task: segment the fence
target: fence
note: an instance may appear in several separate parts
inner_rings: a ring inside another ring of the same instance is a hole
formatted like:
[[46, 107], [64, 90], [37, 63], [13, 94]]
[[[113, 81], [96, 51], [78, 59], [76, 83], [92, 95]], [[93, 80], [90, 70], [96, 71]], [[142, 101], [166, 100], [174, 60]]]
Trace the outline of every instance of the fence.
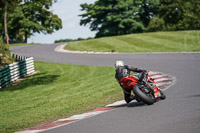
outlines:
[[[20, 61], [16, 62], [5, 67], [0, 69], [0, 89], [8, 85], [14, 81], [20, 78], [22, 78], [27, 75], [32, 73], [35, 72], [34, 67], [34, 62], [33, 57], [25, 58], [27, 57], [23, 57], [17, 56], [21, 58], [18, 59], [22, 59]], [[15, 56], [14, 54], [13, 56]]]

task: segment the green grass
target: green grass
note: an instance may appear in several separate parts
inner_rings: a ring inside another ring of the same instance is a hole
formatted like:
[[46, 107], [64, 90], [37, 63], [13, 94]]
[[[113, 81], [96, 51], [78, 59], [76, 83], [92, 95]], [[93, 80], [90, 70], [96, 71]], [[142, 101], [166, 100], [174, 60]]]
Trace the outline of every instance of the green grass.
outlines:
[[14, 46], [18, 46], [31, 45], [41, 45], [37, 43], [16, 43], [8, 45], [11, 47]]
[[7, 133], [17, 131], [27, 127], [32, 127], [37, 125], [43, 123], [54, 121], [60, 118], [65, 118], [70, 116], [74, 114], [80, 113], [102, 106], [104, 106], [115, 101], [123, 98], [121, 89], [116, 81], [114, 77], [114, 68], [110, 67], [85, 66], [81, 66], [51, 63], [36, 62], [36, 69], [40, 71], [39, 73], [35, 75], [24, 80], [17, 85], [6, 88], [0, 91], [0, 133], [5, 132]]
[[132, 34], [120, 36], [108, 37], [100, 38], [77, 42], [72, 43], [66, 46], [66, 49], [78, 51], [94, 51], [109, 52], [113, 51], [123, 53], [147, 52], [193, 52], [200, 51], [200, 31], [195, 30], [197, 31], [183, 31], [163, 32], [142, 33], [138, 34]]

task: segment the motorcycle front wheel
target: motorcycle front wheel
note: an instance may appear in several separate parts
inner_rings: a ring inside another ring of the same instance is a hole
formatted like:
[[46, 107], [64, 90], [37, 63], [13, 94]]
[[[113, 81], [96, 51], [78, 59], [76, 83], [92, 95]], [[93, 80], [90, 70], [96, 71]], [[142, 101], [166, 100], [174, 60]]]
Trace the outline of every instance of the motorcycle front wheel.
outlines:
[[164, 92], [160, 90], [161, 96], [160, 100], [161, 99], [162, 100], [166, 99], [166, 95], [163, 93]]
[[135, 85], [133, 89], [134, 94], [143, 102], [146, 104], [150, 105], [154, 104], [155, 100], [154, 96], [150, 94], [147, 94], [140, 89], [138, 85]]

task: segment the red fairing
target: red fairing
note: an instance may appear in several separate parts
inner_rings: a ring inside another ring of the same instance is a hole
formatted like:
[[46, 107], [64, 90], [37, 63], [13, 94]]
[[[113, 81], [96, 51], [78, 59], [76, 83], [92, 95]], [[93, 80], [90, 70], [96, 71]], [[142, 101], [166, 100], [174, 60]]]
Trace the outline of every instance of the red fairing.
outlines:
[[134, 76], [130, 76], [128, 77], [123, 77], [120, 82], [121, 82], [124, 88], [131, 89], [135, 86], [137, 81], [139, 80], [133, 77]]
[[[127, 76], [129, 77], [124, 77], [120, 80], [122, 81], [120, 81], [124, 88], [130, 89], [134, 89], [133, 88], [136, 84], [138, 80], [138, 79], [132, 76]], [[160, 91], [156, 85], [154, 88], [154, 94], [155, 98], [157, 98], [161, 97]], [[152, 79], [148, 76], [147, 81], [149, 81], [155, 84], [154, 80]]]
[[147, 78], [147, 81], [150, 81], [151, 79], [149, 75]]
[[[157, 98], [161, 97], [161, 95], [160, 91], [156, 85], [154, 88], [154, 94], [155, 98]], [[147, 80], [153, 82], [155, 85], [155, 81], [148, 76]]]

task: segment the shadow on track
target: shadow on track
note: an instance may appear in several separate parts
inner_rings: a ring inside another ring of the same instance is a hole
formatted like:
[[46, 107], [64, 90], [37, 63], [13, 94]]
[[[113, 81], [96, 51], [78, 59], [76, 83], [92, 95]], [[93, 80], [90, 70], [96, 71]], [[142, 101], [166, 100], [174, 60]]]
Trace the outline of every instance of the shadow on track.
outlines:
[[109, 109], [110, 107], [113, 108], [111, 107], [116, 108], [129, 107], [127, 108], [132, 107], [136, 107], [147, 106], [145, 103], [141, 102], [135, 102], [137, 101], [133, 102], [135, 101], [128, 103], [129, 104], [125, 104], [114, 106], [108, 106]]
[[132, 102], [128, 104], [125, 105], [128, 107], [138, 107], [145, 106], [147, 105], [142, 102]]

